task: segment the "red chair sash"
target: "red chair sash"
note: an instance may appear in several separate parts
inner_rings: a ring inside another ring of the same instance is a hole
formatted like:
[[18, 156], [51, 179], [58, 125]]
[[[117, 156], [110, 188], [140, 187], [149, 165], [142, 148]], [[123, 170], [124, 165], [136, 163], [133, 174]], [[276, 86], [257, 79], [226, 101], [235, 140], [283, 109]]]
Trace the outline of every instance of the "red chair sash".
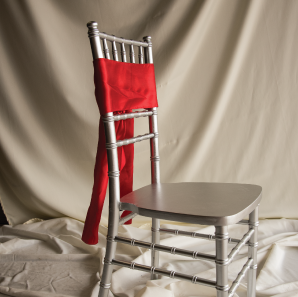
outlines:
[[[154, 68], [153, 64], [137, 64], [117, 62], [112, 60], [102, 59], [96, 59], [94, 62], [94, 71], [95, 93], [96, 99], [101, 116], [111, 111], [115, 114], [131, 112], [133, 109], [158, 107], [157, 101]], [[105, 135], [103, 122], [100, 120], [97, 152], [94, 173], [94, 182], [90, 206], [88, 210], [83, 232], [82, 239], [86, 244], [98, 244], [98, 227], [100, 222], [108, 181], [108, 170], [107, 155], [105, 145]], [[134, 147], [132, 144], [118, 148], [118, 157], [120, 176], [120, 198], [132, 191], [133, 181], [133, 169]], [[117, 140], [132, 138], [134, 133], [134, 119], [115, 122]], [[122, 216], [126, 216], [129, 212], [125, 211]], [[131, 224], [130, 220], [125, 224]]]

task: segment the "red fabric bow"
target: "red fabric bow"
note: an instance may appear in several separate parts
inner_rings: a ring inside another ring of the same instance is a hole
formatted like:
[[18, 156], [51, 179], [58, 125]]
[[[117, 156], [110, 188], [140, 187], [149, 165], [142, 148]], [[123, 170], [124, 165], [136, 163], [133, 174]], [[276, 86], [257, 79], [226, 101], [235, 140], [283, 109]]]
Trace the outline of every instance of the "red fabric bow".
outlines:
[[[134, 109], [145, 108], [152, 108], [158, 106], [156, 94], [156, 88], [153, 64], [139, 64], [125, 63], [104, 59], [96, 59], [94, 62], [94, 73], [95, 91], [96, 99], [101, 115], [111, 112], [117, 114], [130, 112]], [[86, 219], [83, 232], [82, 239], [87, 244], [98, 244], [98, 230], [108, 182], [108, 170], [107, 155], [105, 145], [105, 135], [103, 122], [100, 119], [99, 130], [99, 135], [95, 167], [94, 170], [94, 182], [91, 200]], [[120, 176], [120, 198], [132, 191], [133, 179], [133, 169], [134, 147], [133, 145], [118, 147], [118, 157]], [[132, 138], [134, 133], [134, 119], [115, 121], [115, 127], [117, 140]], [[126, 216], [129, 212], [125, 211], [121, 216]], [[131, 220], [125, 223], [130, 224]]]

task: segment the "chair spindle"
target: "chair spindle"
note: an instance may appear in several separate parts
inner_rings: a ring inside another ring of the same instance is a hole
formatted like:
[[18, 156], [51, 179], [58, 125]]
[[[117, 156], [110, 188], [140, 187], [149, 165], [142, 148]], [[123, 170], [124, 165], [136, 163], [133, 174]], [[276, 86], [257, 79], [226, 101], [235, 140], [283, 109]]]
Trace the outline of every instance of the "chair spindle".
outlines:
[[139, 55], [138, 53], [139, 60], [139, 64], [144, 64], [144, 60], [143, 47], [141, 46], [139, 46]]
[[118, 55], [116, 43], [115, 41], [112, 41], [112, 52], [114, 61], [118, 61]]
[[130, 46], [130, 63], [135, 63], [135, 55], [133, 45], [132, 43]]
[[107, 42], [105, 38], [102, 39], [103, 43], [103, 49], [104, 55], [106, 59], [110, 59], [110, 56], [108, 47]]
[[125, 44], [123, 43], [121, 43], [121, 54], [122, 62], [127, 62], [126, 53], [125, 48]]

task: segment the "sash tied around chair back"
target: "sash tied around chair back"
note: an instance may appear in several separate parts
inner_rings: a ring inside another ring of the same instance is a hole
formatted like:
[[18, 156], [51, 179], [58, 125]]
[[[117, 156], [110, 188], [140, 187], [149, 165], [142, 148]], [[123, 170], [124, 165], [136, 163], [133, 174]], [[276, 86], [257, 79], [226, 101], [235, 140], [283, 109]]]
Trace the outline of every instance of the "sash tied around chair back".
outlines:
[[[94, 72], [95, 94], [101, 116], [103, 116], [107, 113], [112, 112], [115, 114], [128, 113], [135, 109], [144, 109], [158, 107], [156, 92], [156, 88], [154, 70], [154, 64], [141, 64], [125, 63], [101, 58], [94, 60]], [[99, 134], [97, 152], [94, 173], [94, 182], [91, 200], [86, 219], [82, 237], [83, 241], [88, 244], [98, 244], [98, 227], [100, 222], [108, 181], [108, 166], [105, 139], [104, 125], [101, 117], [99, 126]], [[131, 144], [118, 148], [118, 159], [120, 175], [120, 198], [132, 191], [133, 181], [133, 168], [134, 146]], [[117, 140], [132, 138], [134, 133], [134, 118], [115, 122], [115, 127]], [[126, 216], [129, 212], [125, 210], [122, 216]], [[130, 224], [131, 220], [125, 223]]]

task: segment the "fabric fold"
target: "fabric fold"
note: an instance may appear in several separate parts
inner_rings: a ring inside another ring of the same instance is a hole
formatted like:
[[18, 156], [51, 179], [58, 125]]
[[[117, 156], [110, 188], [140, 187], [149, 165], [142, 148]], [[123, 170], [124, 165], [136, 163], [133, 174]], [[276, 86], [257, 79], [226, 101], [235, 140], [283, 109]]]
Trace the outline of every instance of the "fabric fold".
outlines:
[[[158, 107], [156, 92], [156, 88], [153, 64], [139, 64], [125, 63], [104, 59], [96, 59], [94, 62], [94, 71], [95, 93], [96, 99], [101, 116], [111, 111], [115, 114], [128, 113], [133, 109]], [[96, 159], [94, 171], [94, 182], [90, 205], [87, 214], [82, 237], [83, 241], [88, 244], [97, 244], [98, 240], [98, 227], [100, 222], [108, 181], [108, 169], [107, 154], [105, 144], [105, 134], [103, 121], [100, 118], [98, 143]], [[131, 192], [133, 185], [133, 169], [134, 147], [132, 144], [118, 148], [118, 159], [120, 175], [120, 198]], [[115, 121], [116, 139], [121, 140], [133, 137], [134, 131], [134, 119]], [[129, 211], [124, 211], [122, 217], [128, 215]], [[130, 224], [131, 220], [125, 223]]]

